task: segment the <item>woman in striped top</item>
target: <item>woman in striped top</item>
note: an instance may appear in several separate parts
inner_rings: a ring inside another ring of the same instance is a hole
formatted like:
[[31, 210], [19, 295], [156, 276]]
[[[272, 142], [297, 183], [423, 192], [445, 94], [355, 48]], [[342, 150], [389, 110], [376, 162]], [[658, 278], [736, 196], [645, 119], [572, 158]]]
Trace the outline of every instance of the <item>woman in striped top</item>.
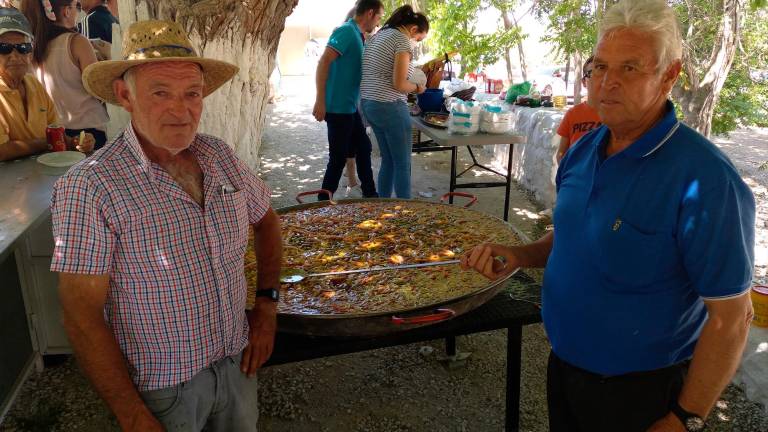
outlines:
[[378, 189], [380, 197], [391, 197], [393, 190], [398, 198], [411, 198], [411, 124], [407, 101], [407, 93], [424, 93], [425, 87], [408, 81], [414, 71], [411, 64], [412, 52], [412, 43], [419, 42], [425, 38], [429, 29], [429, 24], [425, 15], [413, 11], [412, 7], [407, 5], [397, 9], [387, 21], [381, 30], [367, 42], [363, 56], [361, 90], [361, 107], [364, 115], [374, 131], [383, 158], [378, 176]]

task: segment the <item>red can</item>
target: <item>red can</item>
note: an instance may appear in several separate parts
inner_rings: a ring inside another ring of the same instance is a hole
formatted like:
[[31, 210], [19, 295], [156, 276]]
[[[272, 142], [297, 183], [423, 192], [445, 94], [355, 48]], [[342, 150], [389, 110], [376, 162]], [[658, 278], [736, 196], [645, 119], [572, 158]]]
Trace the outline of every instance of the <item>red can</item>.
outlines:
[[57, 152], [66, 150], [65, 131], [64, 127], [53, 124], [46, 127], [46, 136], [47, 142], [51, 147], [52, 151]]

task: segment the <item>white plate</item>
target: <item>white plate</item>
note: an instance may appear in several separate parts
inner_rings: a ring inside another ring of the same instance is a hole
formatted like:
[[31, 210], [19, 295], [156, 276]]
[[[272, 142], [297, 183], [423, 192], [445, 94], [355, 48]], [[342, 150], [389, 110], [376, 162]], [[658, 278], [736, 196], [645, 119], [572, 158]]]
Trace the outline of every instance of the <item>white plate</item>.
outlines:
[[75, 151], [63, 151], [59, 152], [52, 152], [39, 155], [36, 161], [44, 165], [52, 167], [69, 167], [84, 159], [85, 155], [82, 153]]

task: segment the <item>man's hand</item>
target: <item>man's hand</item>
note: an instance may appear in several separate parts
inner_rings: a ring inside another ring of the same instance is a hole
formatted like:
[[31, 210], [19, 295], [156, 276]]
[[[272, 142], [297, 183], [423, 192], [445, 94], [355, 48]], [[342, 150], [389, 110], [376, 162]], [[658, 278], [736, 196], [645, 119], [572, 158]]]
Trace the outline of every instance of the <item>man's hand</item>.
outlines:
[[276, 314], [277, 304], [268, 299], [257, 299], [256, 303], [253, 309], [247, 313], [249, 325], [249, 342], [243, 353], [241, 364], [241, 371], [250, 378], [254, 376], [259, 368], [268, 360], [272, 353], [274, 346], [274, 340], [276, 329]]
[[648, 429], [648, 432], [686, 432], [686, 428], [676, 415], [671, 412], [657, 421]]
[[[474, 269], [489, 279], [495, 280], [512, 272], [520, 266], [520, 260], [513, 249], [501, 245], [488, 243], [483, 243], [466, 252], [461, 258], [461, 268], [465, 270]], [[503, 258], [506, 263], [501, 262], [497, 257]]]
[[315, 103], [313, 110], [313, 115], [315, 119], [319, 122], [320, 122], [324, 121], [326, 112], [325, 106], [325, 102], [322, 100], [318, 99]]
[[84, 153], [89, 153], [93, 151], [95, 144], [95, 139], [93, 135], [89, 133], [85, 133], [82, 144], [79, 140], [79, 137], [75, 137], [73, 140], [73, 143], [77, 151]]

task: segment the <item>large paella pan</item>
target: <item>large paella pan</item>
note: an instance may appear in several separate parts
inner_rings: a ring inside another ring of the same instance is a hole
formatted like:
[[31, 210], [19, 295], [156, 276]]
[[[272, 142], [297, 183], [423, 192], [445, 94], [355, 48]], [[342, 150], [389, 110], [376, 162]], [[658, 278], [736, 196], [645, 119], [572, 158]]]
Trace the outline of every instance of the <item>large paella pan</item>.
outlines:
[[[277, 209], [281, 219], [284, 248], [283, 267], [310, 273], [334, 272], [391, 265], [429, 263], [455, 259], [480, 241], [519, 245], [525, 237], [507, 223], [479, 212], [458, 206], [411, 200], [385, 199], [361, 199], [336, 202], [315, 202]], [[298, 283], [281, 285], [281, 299], [278, 305], [278, 323], [281, 331], [321, 336], [375, 336], [412, 328], [451, 318], [477, 307], [495, 295], [506, 278], [491, 282], [475, 272], [463, 271], [456, 264], [423, 268], [307, 278]], [[256, 287], [256, 268], [253, 248], [249, 246], [245, 261], [245, 268], [250, 287]], [[249, 301], [253, 301], [253, 292], [249, 292]]]

